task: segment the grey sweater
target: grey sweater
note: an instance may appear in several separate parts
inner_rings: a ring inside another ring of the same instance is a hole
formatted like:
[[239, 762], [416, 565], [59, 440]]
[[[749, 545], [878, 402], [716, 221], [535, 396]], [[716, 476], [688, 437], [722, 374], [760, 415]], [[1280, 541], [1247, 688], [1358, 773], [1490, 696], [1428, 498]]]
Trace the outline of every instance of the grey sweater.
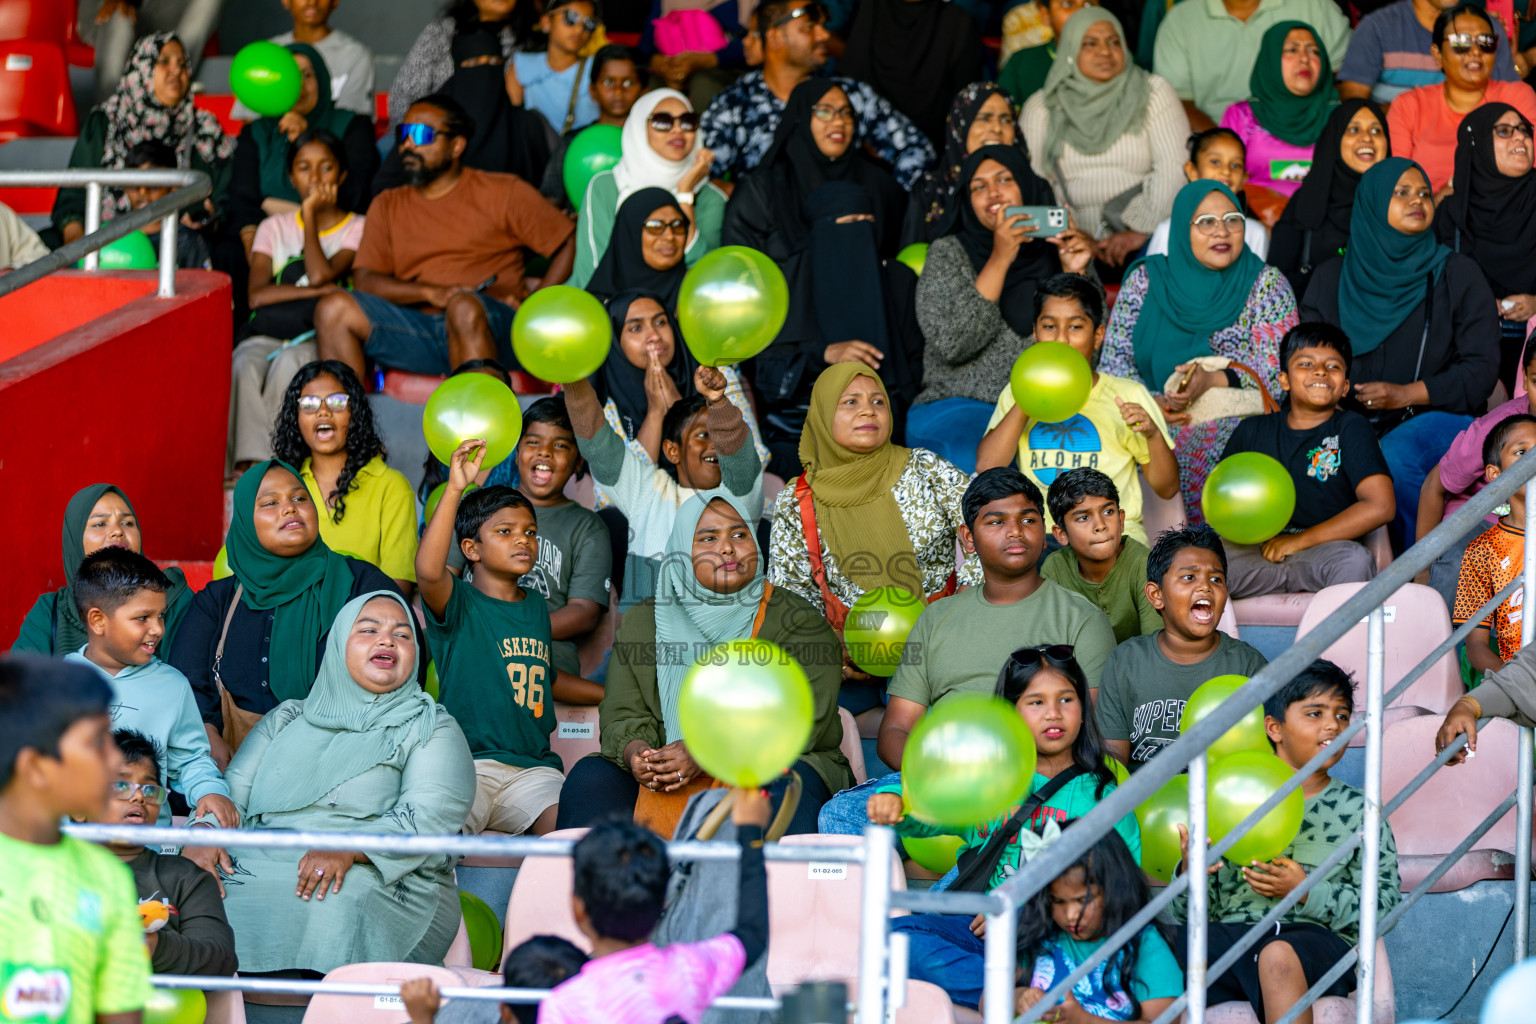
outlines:
[[925, 340], [923, 359], [923, 388], [915, 401], [923, 404], [957, 396], [993, 404], [1008, 383], [1012, 365], [1031, 340], [1018, 336], [1005, 322], [999, 305], [983, 297], [975, 287], [977, 275], [957, 237], [945, 236], [930, 244], [916, 292], [916, 312]]

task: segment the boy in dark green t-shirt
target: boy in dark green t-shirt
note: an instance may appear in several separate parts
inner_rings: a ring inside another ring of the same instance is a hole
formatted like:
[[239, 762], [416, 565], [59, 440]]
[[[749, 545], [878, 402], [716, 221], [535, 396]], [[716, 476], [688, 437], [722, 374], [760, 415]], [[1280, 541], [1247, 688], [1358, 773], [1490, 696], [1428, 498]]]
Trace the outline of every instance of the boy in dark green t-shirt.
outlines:
[[[552, 662], [551, 619], [544, 600], [523, 590], [518, 581], [534, 569], [539, 551], [535, 510], [527, 498], [511, 487], [495, 485], [464, 493], [482, 466], [484, 440], [463, 441], [450, 458], [449, 477], [440, 501], [423, 534], [416, 558], [417, 579], [426, 613], [428, 636], [438, 674], [440, 701], [459, 723], [475, 758], [477, 789], [464, 832], [544, 833], [553, 829], [563, 777], [560, 758], [550, 749], [549, 738], [555, 723], [553, 700], [562, 696]], [[466, 560], [465, 581], [453, 576], [447, 565], [450, 542], [455, 536]]]

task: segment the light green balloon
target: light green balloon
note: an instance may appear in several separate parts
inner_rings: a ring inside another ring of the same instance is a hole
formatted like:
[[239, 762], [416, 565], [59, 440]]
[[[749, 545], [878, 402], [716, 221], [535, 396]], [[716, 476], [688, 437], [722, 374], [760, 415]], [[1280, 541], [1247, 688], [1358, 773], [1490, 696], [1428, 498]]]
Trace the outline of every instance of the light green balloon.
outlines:
[[498, 379], [483, 373], [469, 372], [450, 377], [437, 387], [429, 398], [423, 413], [423, 429], [429, 449], [444, 465], [449, 465], [451, 455], [463, 440], [482, 439], [487, 442], [482, 468], [490, 468], [505, 460], [514, 450], [521, 432], [522, 418], [519, 403], [510, 389]]
[[1170, 779], [1140, 806], [1135, 811], [1140, 829], [1142, 850], [1141, 865], [1146, 873], [1165, 882], [1170, 882], [1181, 859], [1181, 845], [1177, 825], [1188, 826], [1188, 776], [1181, 774]]
[[901, 660], [905, 642], [925, 605], [925, 601], [898, 587], [886, 586], [872, 589], [860, 596], [849, 610], [844, 629], [844, 639], [850, 658], [856, 666], [873, 676], [892, 677]]
[[1296, 503], [1295, 484], [1285, 466], [1271, 456], [1257, 452], [1241, 452], [1221, 460], [1208, 476], [1202, 491], [1202, 506], [1206, 520], [1223, 538], [1238, 544], [1258, 545], [1274, 537], [1290, 522]]
[[912, 269], [920, 277], [924, 269], [928, 248], [928, 243], [912, 243], [901, 249], [896, 258], [900, 262]]
[[1065, 421], [1080, 412], [1087, 400], [1093, 384], [1092, 370], [1085, 358], [1068, 344], [1060, 342], [1037, 342], [1020, 353], [1010, 373], [1010, 385], [1015, 404], [1031, 419], [1052, 423]]
[[[1207, 783], [1209, 833], [1213, 841], [1222, 839], [1296, 774], [1293, 769], [1270, 752], [1248, 750], [1229, 755], [1210, 766]], [[1304, 795], [1298, 787], [1228, 850], [1224, 859], [1238, 865], [1271, 861], [1292, 844], [1299, 832], [1304, 811]]]
[[807, 675], [796, 660], [776, 644], [760, 639], [737, 639], [718, 645], [700, 659], [686, 674], [678, 700], [679, 723], [689, 755], [706, 773], [729, 785], [753, 789], [776, 779], [800, 757], [811, 734], [815, 706]]
[[946, 697], [927, 712], [912, 731], [903, 753], [902, 792], [912, 813], [921, 820], [946, 827], [965, 828], [1001, 815], [1025, 797], [1032, 781], [1037, 755], [1032, 735], [1013, 704], [991, 695], [963, 693]]
[[612, 326], [603, 304], [594, 296], [573, 286], [558, 285], [541, 289], [526, 299], [516, 313], [512, 329], [513, 352], [522, 368], [541, 380], [563, 384], [585, 379], [601, 367], [610, 349]]
[[942, 875], [955, 867], [963, 842], [961, 836], [951, 835], [942, 835], [933, 837], [903, 837], [901, 843], [910, 859], [928, 870]]
[[501, 951], [503, 943], [503, 932], [501, 924], [491, 907], [482, 899], [474, 894], [461, 889], [459, 895], [462, 916], [471, 947], [473, 966], [481, 971], [497, 971], [501, 965]]
[[[1208, 748], [1207, 757], [1211, 763], [1243, 750], [1256, 750], [1268, 753], [1273, 751], [1265, 730], [1263, 704], [1257, 704], [1232, 728]], [[1186, 731], [1219, 708], [1248, 681], [1248, 677], [1239, 675], [1222, 675], [1211, 679], [1197, 688], [1186, 703], [1180, 722], [1180, 733]]]
[[[446, 480], [436, 486], [429, 492], [424, 505], [424, 523], [430, 523], [444, 492], [446, 488]], [[465, 495], [478, 488], [478, 484], [469, 484], [464, 491]]]
[[221, 546], [212, 564], [212, 580], [218, 580], [234, 575], [228, 564], [228, 556], [226, 546]]
[[170, 989], [152, 988], [146, 1000], [142, 1015], [142, 1024], [204, 1024], [207, 1012], [206, 997], [202, 991], [195, 989]]
[[705, 255], [687, 272], [681, 286], [678, 301], [678, 321], [688, 347], [701, 364], [711, 366], [731, 365], [751, 358], [766, 348], [777, 336], [788, 314], [788, 287], [782, 272], [765, 254], [744, 246], [723, 246]]

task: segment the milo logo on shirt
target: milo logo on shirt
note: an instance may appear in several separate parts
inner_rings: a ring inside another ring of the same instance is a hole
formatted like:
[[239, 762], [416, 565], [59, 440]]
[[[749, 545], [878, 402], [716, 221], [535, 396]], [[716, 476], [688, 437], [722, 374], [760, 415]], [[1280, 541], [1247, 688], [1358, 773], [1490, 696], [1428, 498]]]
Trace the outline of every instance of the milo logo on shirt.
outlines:
[[69, 1010], [71, 983], [67, 972], [57, 968], [38, 968], [0, 962], [0, 1019], [28, 1024], [52, 1024], [63, 1019]]
[[1271, 159], [1270, 164], [1270, 179], [1275, 181], [1296, 182], [1302, 182], [1309, 172], [1312, 164], [1311, 160], [1289, 159]]

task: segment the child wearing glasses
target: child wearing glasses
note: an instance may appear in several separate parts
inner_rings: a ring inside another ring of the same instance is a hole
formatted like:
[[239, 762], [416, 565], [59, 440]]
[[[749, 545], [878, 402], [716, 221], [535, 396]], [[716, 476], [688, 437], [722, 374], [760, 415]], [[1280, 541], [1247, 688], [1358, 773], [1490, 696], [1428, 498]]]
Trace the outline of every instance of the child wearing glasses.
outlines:
[[590, 59], [579, 56], [601, 23], [601, 10], [596, 0], [552, 0], [538, 22], [538, 29], [548, 38], [545, 52], [527, 51], [515, 53], [506, 81], [511, 102], [541, 113], [558, 135], [564, 135], [598, 121], [599, 106], [587, 88]]
[[[1190, 158], [1183, 168], [1188, 181], [1207, 179], [1221, 181], [1243, 202], [1247, 178], [1247, 149], [1241, 138], [1231, 128], [1217, 127], [1191, 133], [1187, 141]], [[1258, 217], [1246, 216], [1244, 228], [1244, 240], [1246, 247], [1262, 259], [1266, 258], [1269, 244], [1269, 231]], [[1146, 250], [1147, 256], [1168, 254], [1171, 218], [1167, 218], [1155, 227]]]
[[[185, 857], [161, 853], [131, 842], [115, 841], [104, 844], [132, 871], [138, 906], [154, 974], [228, 976], [237, 969], [235, 939], [224, 912], [218, 881]], [[154, 825], [168, 797], [168, 790], [159, 784], [161, 752], [156, 742], [132, 729], [117, 729], [112, 735], [121, 756], [104, 814], [88, 819], [106, 825]]]
[[318, 511], [320, 537], [333, 551], [374, 564], [395, 581], [408, 599], [414, 593], [417, 543], [415, 495], [406, 476], [385, 464], [385, 446], [374, 424], [371, 408], [359, 379], [346, 364], [336, 361], [315, 361], [303, 366], [287, 387], [272, 433], [274, 456], [300, 469], [301, 477]]

